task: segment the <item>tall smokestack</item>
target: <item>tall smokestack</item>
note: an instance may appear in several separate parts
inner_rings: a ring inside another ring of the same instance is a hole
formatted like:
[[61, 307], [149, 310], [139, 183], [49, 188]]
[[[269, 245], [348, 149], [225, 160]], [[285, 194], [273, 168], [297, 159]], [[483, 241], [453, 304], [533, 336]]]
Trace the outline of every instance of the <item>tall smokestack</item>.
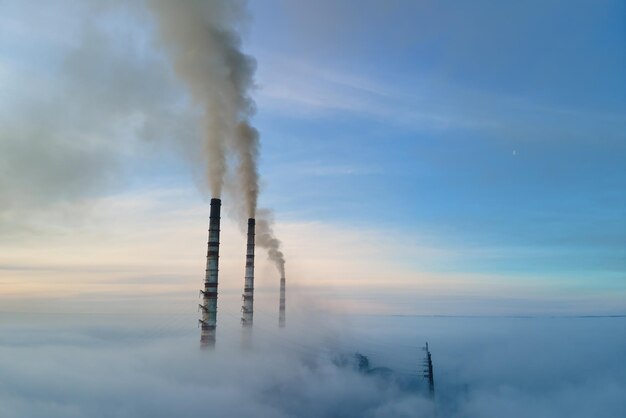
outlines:
[[251, 328], [253, 323], [253, 310], [254, 288], [254, 276], [255, 230], [255, 219], [253, 218], [248, 219], [247, 242], [246, 262], [245, 273], [245, 280], [243, 297], [242, 318], [242, 324], [244, 328]]
[[215, 344], [218, 286], [219, 243], [220, 225], [220, 214], [221, 200], [216, 198], [211, 198], [210, 209], [209, 232], [206, 271], [204, 285], [204, 290], [200, 291], [204, 302], [200, 306], [202, 313], [202, 319], [199, 321], [201, 326], [201, 348], [213, 348]]
[[249, 16], [245, 0], [151, 0], [147, 3], [155, 14], [159, 36], [171, 61], [175, 73], [186, 85], [193, 101], [202, 115], [202, 126], [205, 134], [198, 150], [203, 149], [197, 160], [203, 163], [207, 171], [207, 183], [213, 196], [219, 197], [224, 186], [226, 175], [233, 168], [237, 174], [238, 190], [234, 195], [236, 204], [241, 204], [246, 211], [245, 216], [256, 220], [256, 245], [267, 250], [269, 258], [275, 263], [282, 278], [285, 261], [279, 242], [272, 230], [272, 220], [267, 218], [269, 213], [257, 210], [259, 187], [258, 161], [260, 142], [259, 133], [252, 123], [256, 108], [252, 95], [256, 84], [254, 78], [256, 67], [255, 58], [243, 52], [241, 33]]
[[286, 324], [285, 309], [285, 289], [286, 281], [284, 275], [283, 275], [280, 280], [280, 292], [279, 315], [279, 326], [280, 328], [284, 328]]

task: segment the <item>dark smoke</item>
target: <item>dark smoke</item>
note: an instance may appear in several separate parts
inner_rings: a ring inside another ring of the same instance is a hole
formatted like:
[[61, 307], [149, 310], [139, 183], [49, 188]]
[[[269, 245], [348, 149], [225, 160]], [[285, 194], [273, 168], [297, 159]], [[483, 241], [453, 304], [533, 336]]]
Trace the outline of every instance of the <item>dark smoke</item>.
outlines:
[[[203, 107], [206, 132], [204, 140], [208, 183], [214, 197], [221, 197], [231, 155], [237, 161], [236, 167], [238, 186], [234, 194], [235, 205], [245, 206], [240, 216], [242, 225], [247, 218], [257, 218], [257, 203], [259, 191], [258, 159], [259, 153], [259, 134], [250, 121], [255, 112], [255, 105], [250, 94], [254, 84], [255, 59], [242, 52], [240, 30], [246, 18], [246, 2], [239, 0], [188, 0], [182, 1], [152, 0], [150, 4], [157, 17], [161, 37], [173, 62], [176, 73], [187, 85], [195, 102]], [[284, 256], [280, 249], [280, 241], [274, 237], [270, 217], [259, 216], [257, 226], [257, 244], [268, 250], [269, 258], [275, 262], [280, 273], [284, 274]]]
[[261, 247], [267, 249], [269, 259], [274, 262], [282, 278], [285, 276], [285, 260], [283, 252], [280, 250], [281, 242], [275, 236], [272, 225], [273, 225], [273, 219], [269, 210], [259, 210], [256, 225], [256, 244]]
[[244, 199], [247, 218], [254, 218], [256, 215], [258, 194], [259, 190], [259, 177], [257, 167], [257, 163], [259, 152], [259, 136], [258, 131], [247, 122], [243, 122], [238, 125], [236, 140], [234, 143], [239, 159], [238, 173], [241, 192]]
[[239, 30], [246, 17], [245, 2], [234, 0], [187, 0], [183, 1], [151, 0], [150, 4], [157, 17], [160, 36], [172, 60], [176, 74], [186, 83], [195, 102], [203, 108], [206, 133], [204, 141], [207, 164], [207, 178], [213, 197], [221, 196], [227, 169], [228, 153], [234, 153], [239, 160], [239, 177], [245, 189], [254, 192], [244, 193], [246, 204], [252, 214], [256, 206], [258, 177], [256, 166], [258, 151], [258, 136], [249, 122], [255, 110], [250, 91], [254, 84], [253, 77], [256, 65], [255, 60], [241, 51], [241, 38]]

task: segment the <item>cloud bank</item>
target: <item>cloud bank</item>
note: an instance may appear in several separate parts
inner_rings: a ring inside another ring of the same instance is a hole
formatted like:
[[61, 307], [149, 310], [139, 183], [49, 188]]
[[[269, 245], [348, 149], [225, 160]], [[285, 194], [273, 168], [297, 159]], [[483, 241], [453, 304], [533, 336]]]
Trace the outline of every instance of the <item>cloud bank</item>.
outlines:
[[[164, 327], [155, 325], [162, 320], [158, 315], [129, 321], [94, 315], [87, 317], [59, 317], [55, 319], [4, 317], [0, 331], [0, 411], [3, 417], [133, 417], [204, 416], [211, 414], [222, 417], [432, 417], [437, 416], [474, 418], [507, 417], [621, 417], [626, 410], [623, 394], [626, 387], [626, 368], [622, 360], [626, 339], [618, 330], [624, 327], [624, 318], [485, 318], [355, 317], [329, 321], [312, 331], [297, 324], [301, 331], [255, 328], [255, 350], [239, 351], [239, 333], [224, 335], [214, 353], [200, 352], [191, 316], [181, 317]], [[428, 337], [435, 364], [436, 397], [434, 406], [427, 397], [418, 373], [422, 354], [418, 346]], [[339, 356], [357, 351], [369, 356], [372, 368], [389, 367], [389, 372], [360, 373], [354, 362], [338, 361]]]
[[[152, 45], [145, 19], [141, 18], [142, 8], [137, 4], [66, 1], [60, 9], [57, 4], [3, 3], [0, 34], [7, 52], [0, 60], [0, 90], [4, 99], [0, 107], [0, 216], [0, 232], [28, 232], [30, 220], [41, 216], [40, 211], [67, 212], [75, 217], [85, 210], [85, 200], [107, 195], [131, 183], [159, 148], [179, 150], [191, 160], [196, 153], [194, 139], [197, 133], [193, 123], [197, 115], [185, 105], [185, 96], [164, 59]], [[175, 136], [176, 142], [168, 141]]]

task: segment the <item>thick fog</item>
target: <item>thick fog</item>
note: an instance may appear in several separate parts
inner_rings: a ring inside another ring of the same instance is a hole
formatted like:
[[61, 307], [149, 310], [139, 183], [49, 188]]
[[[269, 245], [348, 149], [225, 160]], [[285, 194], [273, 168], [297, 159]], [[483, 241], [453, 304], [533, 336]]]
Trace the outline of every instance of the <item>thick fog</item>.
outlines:
[[[626, 349], [625, 318], [546, 318], [408, 317], [365, 316], [321, 319], [316, 325], [301, 318], [290, 321], [290, 328], [282, 332], [265, 322], [254, 330], [254, 349], [242, 349], [236, 318], [223, 314], [226, 324], [219, 329], [217, 351], [200, 351], [192, 316], [152, 317], [148, 315], [125, 318], [114, 315], [45, 316], [4, 314], [0, 330], [0, 417], [152, 417], [193, 416], [238, 417], [442, 417], [623, 417], [626, 412]], [[430, 401], [421, 372], [424, 353], [420, 347], [429, 340], [435, 371], [435, 399]], [[369, 357], [369, 367], [359, 370], [356, 352]]]

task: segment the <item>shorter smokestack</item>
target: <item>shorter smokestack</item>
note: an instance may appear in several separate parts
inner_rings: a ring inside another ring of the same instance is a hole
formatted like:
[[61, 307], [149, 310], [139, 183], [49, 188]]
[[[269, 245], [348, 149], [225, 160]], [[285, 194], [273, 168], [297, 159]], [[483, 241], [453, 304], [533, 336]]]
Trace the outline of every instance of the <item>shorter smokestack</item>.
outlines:
[[426, 353], [426, 357], [424, 361], [424, 366], [425, 368], [423, 378], [427, 379], [429, 387], [429, 394], [431, 399], [434, 398], [435, 393], [434, 380], [433, 366], [431, 354], [429, 350], [428, 342], [427, 341], [424, 348], [423, 348]]
[[285, 290], [286, 282], [284, 275], [280, 280], [280, 292], [279, 315], [279, 326], [280, 328], [284, 328], [286, 324], [285, 309], [286, 302], [285, 299], [286, 299], [285, 295], [286, 289]]
[[241, 323], [244, 328], [251, 328], [253, 323], [253, 311], [254, 289], [254, 263], [255, 241], [255, 219], [253, 218], [248, 219], [247, 242], [245, 277], [242, 312], [243, 312]]
[[221, 200], [213, 197], [210, 204], [210, 211], [209, 230], [208, 245], [206, 269], [205, 273], [204, 290], [200, 291], [204, 303], [198, 306], [202, 312], [202, 319], [199, 320], [201, 327], [201, 348], [211, 348], [215, 347], [216, 333], [217, 301], [218, 289], [219, 240], [220, 228], [220, 216]]

